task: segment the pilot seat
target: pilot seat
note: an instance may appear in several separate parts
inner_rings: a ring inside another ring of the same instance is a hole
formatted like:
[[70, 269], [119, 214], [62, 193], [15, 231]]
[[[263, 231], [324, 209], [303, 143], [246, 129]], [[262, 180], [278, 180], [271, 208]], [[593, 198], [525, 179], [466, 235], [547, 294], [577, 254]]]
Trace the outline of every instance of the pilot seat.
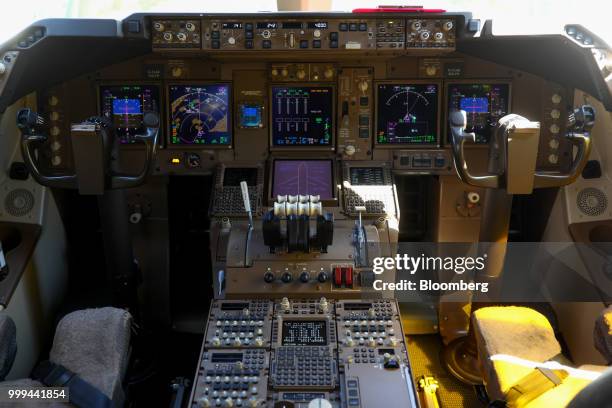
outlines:
[[[476, 338], [480, 366], [489, 399], [510, 408], [517, 407], [527, 407], [532, 408], [562, 406], [586, 407], [591, 405], [578, 404], [574, 399], [586, 387], [603, 381], [610, 387], [610, 366], [583, 365], [576, 368], [572, 367], [571, 363], [562, 353], [562, 349], [547, 318], [531, 308], [515, 306], [493, 306], [480, 308], [473, 313], [472, 320]], [[595, 343], [609, 363], [612, 356], [612, 307], [604, 311], [595, 325], [594, 336]], [[607, 375], [601, 375], [608, 369]]]
[[[70, 406], [100, 408], [122, 407], [126, 399], [123, 384], [129, 359], [132, 318], [129, 312], [117, 308], [106, 307], [102, 308], [81, 310], [70, 313], [63, 317], [57, 326], [48, 361], [43, 361], [33, 371], [31, 378], [10, 380], [0, 382], [0, 391], [4, 396], [9, 389], [27, 389], [45, 387], [68, 387], [71, 404], [54, 402], [42, 403], [38, 401], [29, 403], [35, 406]], [[16, 334], [15, 325], [9, 315], [0, 315], [0, 379], [4, 379], [13, 364], [16, 353]], [[22, 400], [3, 406], [12, 407], [21, 407], [29, 405]]]

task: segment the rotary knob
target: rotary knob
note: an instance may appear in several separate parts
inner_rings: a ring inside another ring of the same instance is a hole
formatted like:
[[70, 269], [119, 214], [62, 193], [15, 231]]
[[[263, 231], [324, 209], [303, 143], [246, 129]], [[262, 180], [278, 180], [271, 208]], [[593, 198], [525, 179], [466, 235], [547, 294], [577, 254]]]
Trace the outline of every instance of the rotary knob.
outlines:
[[359, 82], [358, 87], [361, 92], [365, 92], [368, 90], [369, 86], [368, 82], [367, 80], [363, 80]]
[[318, 398], [311, 400], [308, 405], [308, 408], [332, 408], [332, 404], [327, 399], [321, 398]]
[[227, 40], [230, 45], [235, 45], [236, 43], [236, 39], [232, 36], [227, 39], [229, 40]]
[[286, 77], [288, 76], [288, 70], [285, 68], [284, 67], [281, 71], [281, 76]]
[[428, 31], [422, 31], [420, 35], [420, 39], [423, 41], [425, 41], [429, 40], [430, 36], [430, 32]]
[[265, 272], [264, 277], [264, 281], [267, 283], [271, 283], [275, 280], [275, 276], [273, 272], [269, 270]]
[[321, 283], [325, 283], [329, 278], [328, 274], [324, 271], [322, 271], [318, 273], [317, 280]]
[[296, 73], [296, 77], [301, 80], [305, 78], [306, 74], [306, 72], [302, 69], [298, 69]]
[[334, 74], [334, 70], [331, 68], [329, 67], [325, 69], [323, 73], [325, 78], [328, 79], [329, 79], [333, 78]]
[[345, 155], [350, 156], [354, 155], [356, 151], [356, 150], [355, 146], [351, 145], [347, 145], [344, 147], [344, 151]]
[[282, 282], [287, 283], [293, 282], [292, 281], [293, 277], [291, 273], [287, 271], [286, 271], [282, 274], [281, 278]]
[[197, 402], [198, 406], [202, 408], [207, 408], [211, 407], [211, 405], [210, 401], [207, 397], [203, 397], [197, 400]]
[[177, 35], [177, 39], [182, 42], [186, 41], [187, 39], [187, 35], [185, 33], [179, 32]]
[[159, 32], [164, 31], [164, 24], [160, 22], [155, 22], [153, 26], [155, 31]]
[[310, 280], [310, 273], [309, 275], [308, 271], [303, 271], [300, 275], [300, 277], [299, 278], [302, 283], [308, 283]]

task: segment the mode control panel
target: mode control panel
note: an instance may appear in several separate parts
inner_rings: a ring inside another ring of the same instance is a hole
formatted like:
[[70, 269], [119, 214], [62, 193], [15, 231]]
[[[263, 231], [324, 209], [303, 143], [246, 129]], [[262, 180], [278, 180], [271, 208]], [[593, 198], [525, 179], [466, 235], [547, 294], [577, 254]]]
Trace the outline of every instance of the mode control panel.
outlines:
[[343, 179], [342, 189], [345, 213], [352, 216], [357, 216], [360, 208], [365, 207], [365, 211], [361, 211], [363, 216], [395, 216], [398, 212], [398, 203], [390, 164], [386, 162], [369, 162], [345, 161], [343, 164], [343, 171], [342, 175]]

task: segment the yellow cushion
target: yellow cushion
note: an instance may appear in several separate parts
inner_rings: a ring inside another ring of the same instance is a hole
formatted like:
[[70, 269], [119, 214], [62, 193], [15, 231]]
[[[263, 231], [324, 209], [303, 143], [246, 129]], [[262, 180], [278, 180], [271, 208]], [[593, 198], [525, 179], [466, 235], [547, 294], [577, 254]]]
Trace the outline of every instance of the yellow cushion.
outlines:
[[472, 318], [478, 347], [479, 358], [488, 395], [494, 399], [503, 399], [509, 388], [533, 370], [532, 366], [527, 366], [511, 361], [490, 359], [496, 356], [510, 356], [538, 363], [547, 361], [561, 353], [561, 347], [556, 339], [552, 328], [546, 317], [534, 310], [526, 307], [508, 306], [483, 307], [475, 311]]

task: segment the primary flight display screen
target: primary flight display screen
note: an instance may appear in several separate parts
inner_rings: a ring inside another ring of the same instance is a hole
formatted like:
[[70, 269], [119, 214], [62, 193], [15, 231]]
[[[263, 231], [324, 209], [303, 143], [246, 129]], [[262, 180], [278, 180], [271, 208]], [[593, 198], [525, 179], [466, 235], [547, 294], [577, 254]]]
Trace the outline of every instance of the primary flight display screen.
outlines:
[[331, 160], [274, 160], [272, 197], [280, 195], [319, 195], [322, 200], [328, 200], [333, 199], [333, 169]]
[[378, 84], [377, 93], [378, 102], [376, 142], [383, 145], [388, 144], [413, 144], [434, 145], [438, 144], [438, 120], [439, 84], [407, 84]]
[[283, 320], [282, 325], [282, 345], [301, 346], [322, 346], [327, 345], [327, 321], [323, 320], [308, 321], [294, 320]]
[[333, 116], [333, 87], [315, 87], [273, 86], [272, 90], [271, 113], [272, 123], [272, 144], [277, 147], [294, 146], [331, 146], [332, 142]]
[[159, 87], [151, 85], [121, 85], [117, 86], [100, 86], [100, 107], [101, 115], [111, 120], [115, 129], [115, 133], [121, 144], [127, 144], [135, 142], [134, 136], [138, 134], [144, 134], [145, 132], [143, 121], [144, 112], [159, 112]]
[[207, 84], [205, 85], [169, 85], [170, 143], [178, 145], [193, 145], [226, 146], [231, 144], [231, 119], [229, 115], [230, 97], [230, 84]]
[[488, 143], [492, 132], [500, 118], [508, 114], [509, 104], [509, 94], [510, 88], [509, 84], [500, 83], [496, 84], [492, 83], [480, 83], [464, 84], [449, 84], [448, 89], [449, 101], [448, 106], [449, 112], [456, 110], [465, 110], [467, 117], [467, 125], [466, 132], [472, 132], [476, 134], [476, 143]]

